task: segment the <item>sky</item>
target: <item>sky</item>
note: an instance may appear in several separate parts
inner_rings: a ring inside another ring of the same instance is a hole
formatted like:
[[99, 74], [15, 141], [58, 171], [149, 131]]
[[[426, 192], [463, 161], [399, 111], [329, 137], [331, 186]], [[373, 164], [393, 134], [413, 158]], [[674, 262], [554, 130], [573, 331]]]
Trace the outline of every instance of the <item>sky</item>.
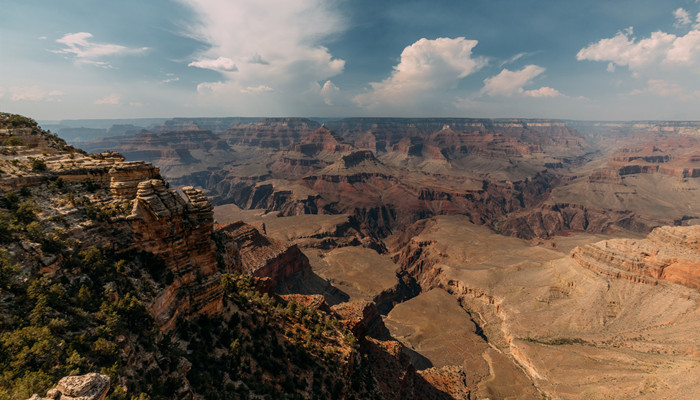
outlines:
[[495, 117], [594, 120], [700, 120], [700, 0], [593, 0], [574, 2], [555, 0], [136, 0], [105, 1], [89, 0], [4, 0], [0, 17], [0, 111], [18, 113], [42, 120], [101, 118], [245, 116], [370, 117]]

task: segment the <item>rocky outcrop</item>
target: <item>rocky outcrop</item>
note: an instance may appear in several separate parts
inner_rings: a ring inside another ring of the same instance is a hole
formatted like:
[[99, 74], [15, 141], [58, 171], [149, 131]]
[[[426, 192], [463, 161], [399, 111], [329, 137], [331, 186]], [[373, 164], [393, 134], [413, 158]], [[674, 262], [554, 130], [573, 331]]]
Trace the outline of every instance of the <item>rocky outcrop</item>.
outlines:
[[220, 311], [222, 306], [222, 293], [220, 285], [220, 274], [218, 270], [215, 244], [211, 237], [213, 228], [213, 218], [212, 207], [202, 192], [191, 187], [182, 188], [183, 195], [166, 188], [163, 181], [154, 179], [139, 183], [131, 214], [126, 219], [134, 234], [133, 246], [135, 250], [144, 251], [157, 254], [174, 277], [173, 282], [157, 296], [151, 307], [151, 311], [162, 330], [169, 330], [173, 328], [178, 316], [184, 313], [210, 313]]
[[137, 184], [142, 180], [159, 177], [160, 173], [159, 169], [150, 163], [142, 161], [125, 161], [125, 157], [118, 153], [108, 152], [89, 156], [76, 152], [59, 152], [53, 151], [37, 154], [36, 148], [20, 149], [14, 158], [28, 162], [35, 158], [43, 161], [46, 169], [40, 170], [34, 170], [32, 174], [4, 171], [7, 173], [0, 173], [0, 188], [11, 189], [30, 184], [34, 185], [59, 179], [65, 182], [90, 182], [94, 184], [108, 185], [113, 195], [122, 200], [131, 200], [136, 194]]
[[110, 388], [110, 379], [108, 376], [95, 373], [88, 374], [79, 376], [70, 376], [62, 378], [58, 383], [56, 387], [48, 391], [45, 398], [35, 394], [28, 400], [104, 400]]
[[304, 135], [299, 143], [292, 144], [290, 147], [291, 150], [310, 156], [317, 156], [321, 153], [325, 153], [346, 152], [351, 150], [352, 146], [340, 142], [340, 138], [336, 136], [333, 132], [324, 126], [321, 126], [320, 128], [308, 134]]
[[350, 153], [341, 157], [338, 161], [318, 172], [318, 174], [329, 180], [332, 180], [331, 176], [351, 176], [363, 175], [358, 179], [347, 178], [356, 181], [366, 180], [373, 175], [378, 175], [384, 177], [388, 177], [392, 172], [390, 168], [380, 162], [370, 150], [359, 150]]
[[308, 258], [300, 251], [297, 245], [287, 245], [263, 235], [254, 227], [240, 221], [215, 228], [218, 232], [226, 234], [233, 242], [237, 243], [242, 271], [251, 276], [260, 278], [265, 277], [270, 279], [272, 287], [276, 287], [294, 274], [310, 270]]
[[140, 161], [128, 162], [119, 153], [103, 153], [99, 155], [85, 156], [79, 153], [56, 152], [45, 157], [46, 169], [30, 176], [19, 174], [9, 176], [2, 181], [14, 189], [35, 181], [36, 183], [60, 180], [64, 182], [84, 182], [110, 190], [111, 198], [102, 197], [100, 205], [112, 203], [120, 205], [129, 201], [132, 207], [130, 215], [114, 219], [115, 226], [128, 226], [131, 238], [120, 251], [132, 250], [151, 253], [157, 256], [174, 277], [172, 283], [158, 295], [151, 307], [152, 313], [163, 330], [172, 329], [177, 316], [183, 313], [217, 312], [221, 306], [221, 293], [215, 246], [211, 236], [213, 229], [212, 206], [201, 191], [188, 187], [182, 188], [182, 195], [166, 187], [164, 181], [152, 178], [159, 177], [159, 169], [150, 163]]
[[696, 226], [680, 227], [666, 227], [655, 228], [645, 239], [636, 240], [628, 239], [612, 239], [576, 248], [571, 252], [571, 256], [578, 264], [599, 274], [637, 282], [655, 285], [661, 280], [677, 283], [692, 288], [700, 289], [700, 227]]
[[139, 182], [147, 179], [154, 178], [159, 175], [159, 169], [151, 164], [139, 161], [125, 162], [117, 163], [109, 170], [110, 184], [110, 191], [115, 197], [125, 199], [131, 199], [136, 196]]
[[374, 302], [352, 302], [348, 303], [341, 303], [331, 307], [333, 312], [357, 338], [368, 336], [380, 339], [388, 339], [389, 333], [383, 322], [383, 321]]

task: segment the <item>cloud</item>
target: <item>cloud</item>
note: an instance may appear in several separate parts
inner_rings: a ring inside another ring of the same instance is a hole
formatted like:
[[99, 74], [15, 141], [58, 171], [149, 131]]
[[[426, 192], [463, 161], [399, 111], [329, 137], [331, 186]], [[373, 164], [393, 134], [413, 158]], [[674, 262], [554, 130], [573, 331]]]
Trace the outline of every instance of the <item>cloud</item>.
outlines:
[[229, 58], [224, 57], [220, 57], [216, 59], [205, 59], [189, 63], [188, 66], [196, 67], [198, 68], [215, 70], [222, 71], [239, 71], [233, 60]]
[[[261, 0], [254, 2], [242, 0], [219, 1], [213, 0], [178, 0], [194, 11], [195, 23], [186, 28], [185, 34], [208, 45], [207, 50], [194, 55], [190, 65], [217, 70], [222, 76], [215, 82], [203, 82], [198, 87], [198, 104], [203, 105], [226, 105], [238, 113], [255, 115], [266, 114], [289, 114], [317, 106], [324, 106], [324, 100], [317, 89], [307, 96], [299, 96], [315, 85], [343, 72], [346, 61], [334, 57], [324, 44], [346, 29], [347, 23], [333, 0]], [[274, 88], [274, 96], [265, 96], [266, 102], [249, 101], [250, 95], [261, 92], [253, 89], [262, 87]]]
[[260, 85], [253, 87], [249, 87], [242, 89], [241, 90], [242, 93], [255, 93], [272, 92], [273, 90], [272, 88], [266, 85]]
[[633, 96], [637, 95], [650, 94], [657, 96], [685, 101], [700, 98], [700, 91], [689, 92], [686, 88], [677, 83], [659, 79], [651, 79], [647, 81], [647, 86], [645, 89], [635, 90], [628, 94]]
[[144, 106], [144, 104], [139, 102], [129, 102], [128, 105], [134, 107], [140, 107]]
[[662, 80], [649, 80], [648, 84], [649, 84], [648, 90], [652, 93], [659, 96], [666, 97], [682, 97], [686, 96], [685, 89], [680, 86], [680, 85]]
[[399, 64], [395, 66], [390, 76], [381, 82], [370, 82], [371, 91], [356, 96], [353, 100], [358, 105], [369, 108], [384, 104], [398, 105], [409, 102], [414, 102], [417, 97], [428, 97], [437, 95], [446, 90], [454, 89], [462, 78], [479, 70], [487, 63], [485, 57], [472, 57], [472, 49], [477, 45], [478, 41], [459, 37], [455, 38], [439, 38], [432, 40], [423, 38], [414, 43], [403, 50]]
[[557, 90], [550, 87], [543, 87], [533, 90], [529, 90], [522, 92], [525, 96], [529, 97], [538, 98], [552, 98], [562, 96], [562, 94]]
[[632, 27], [624, 32], [619, 32], [613, 37], [600, 40], [580, 50], [577, 54], [577, 60], [605, 61], [618, 66], [627, 66], [632, 72], [638, 72], [649, 68], [664, 67], [692, 67], [700, 64], [700, 30], [692, 30], [682, 37], [660, 31], [654, 32], [647, 38], [637, 40], [633, 35]]
[[532, 54], [533, 53], [521, 52], [504, 61], [499, 64], [499, 67], [502, 67], [508, 64], [511, 64], [524, 57]]
[[63, 49], [51, 51], [58, 54], [64, 54], [75, 57], [76, 61], [80, 63], [109, 67], [109, 63], [99, 60], [105, 57], [117, 55], [136, 54], [142, 53], [148, 50], [148, 47], [135, 48], [131, 48], [116, 44], [94, 43], [89, 40], [94, 36], [89, 32], [68, 33], [55, 41], [65, 46]]
[[689, 14], [686, 10], [682, 8], [677, 8], [673, 13], [674, 17], [676, 21], [674, 25], [677, 27], [688, 25], [691, 23], [690, 15]]
[[166, 73], [166, 78], [161, 81], [161, 83], [166, 83], [175, 82], [180, 80], [179, 76], [178, 78], [174, 73]]
[[121, 95], [120, 95], [116, 93], [113, 93], [101, 98], [94, 101], [94, 104], [103, 105], [119, 105], [121, 102]]
[[535, 98], [554, 97], [563, 95], [558, 91], [550, 87], [543, 87], [533, 90], [525, 90], [524, 86], [531, 84], [533, 79], [544, 72], [545, 68], [535, 65], [527, 65], [520, 70], [514, 71], [504, 69], [498, 74], [484, 80], [484, 86], [480, 93], [490, 96], [500, 96], [511, 97], [515, 95], [522, 95]]
[[324, 100], [324, 103], [330, 106], [332, 106], [335, 98], [337, 98], [340, 92], [339, 88], [329, 80], [325, 82], [320, 91], [320, 93]]
[[10, 100], [15, 101], [50, 102], [60, 102], [64, 94], [62, 91], [45, 89], [38, 86], [22, 87], [15, 87], [17, 86], [9, 88], [10, 96]]

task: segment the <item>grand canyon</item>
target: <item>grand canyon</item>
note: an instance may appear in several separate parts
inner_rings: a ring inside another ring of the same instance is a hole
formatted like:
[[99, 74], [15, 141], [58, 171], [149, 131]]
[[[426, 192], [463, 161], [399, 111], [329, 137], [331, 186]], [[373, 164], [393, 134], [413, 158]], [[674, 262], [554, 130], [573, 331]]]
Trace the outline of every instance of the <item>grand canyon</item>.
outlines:
[[[44, 382], [81, 372], [87, 388], [118, 399], [122, 393], [184, 398], [375, 398], [398, 399], [694, 399], [700, 382], [700, 122], [588, 122], [536, 119], [376, 118], [323, 119], [285, 118], [180, 118], [107, 128], [65, 143], [59, 124], [52, 135], [27, 119], [4, 115], [0, 211], [10, 222], [2, 226], [4, 271], [3, 276], [3, 358], [27, 376], [46, 367], [38, 360], [22, 363], [10, 348], [40, 342], [27, 332], [23, 343], [11, 333], [47, 325], [49, 340], [72, 344], [54, 357], [58, 365]], [[90, 344], [77, 345], [73, 324], [88, 320]], [[11, 307], [31, 312], [33, 323], [27, 326], [12, 319]], [[48, 292], [42, 304], [20, 279], [28, 279]], [[71, 398], [69, 381], [61, 380], [49, 395]], [[125, 326], [108, 324], [111, 309], [124, 310]], [[103, 296], [98, 310], [84, 304], [86, 296]], [[72, 305], [67, 317], [57, 304], [62, 301]], [[22, 378], [7, 371], [4, 385]], [[105, 343], [116, 345], [106, 357]]]

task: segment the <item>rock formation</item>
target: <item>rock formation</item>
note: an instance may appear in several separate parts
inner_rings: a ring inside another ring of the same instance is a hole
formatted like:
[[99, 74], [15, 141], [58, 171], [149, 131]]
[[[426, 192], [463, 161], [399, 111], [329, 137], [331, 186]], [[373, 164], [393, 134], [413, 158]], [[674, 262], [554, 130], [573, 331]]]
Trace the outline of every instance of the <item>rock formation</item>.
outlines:
[[686, 227], [660, 227], [655, 229], [644, 239], [637, 240], [629, 239], [613, 239], [575, 248], [571, 253], [571, 257], [579, 264], [597, 273], [631, 281], [655, 285], [661, 280], [672, 282], [700, 290], [700, 227], [696, 226]]
[[298, 245], [287, 245], [263, 235], [254, 227], [240, 221], [221, 226], [217, 226], [216, 230], [227, 235], [231, 241], [237, 244], [238, 255], [244, 273], [257, 278], [268, 278], [273, 288], [284, 282], [288, 278], [298, 273], [310, 272], [310, 268], [307, 257], [299, 250]]
[[375, 303], [371, 302], [355, 302], [353, 303], [343, 303], [336, 305], [331, 308], [334, 313], [345, 323], [347, 327], [356, 337], [361, 338], [367, 336], [373, 337], [379, 339], [386, 339], [390, 336], [382, 321]]
[[219, 284], [220, 274], [218, 270], [215, 245], [211, 237], [213, 226], [212, 206], [199, 190], [189, 187], [182, 188], [184, 198], [175, 191], [166, 188], [162, 180], [153, 179], [140, 182], [138, 188], [131, 212], [127, 220], [134, 233], [134, 248], [156, 254], [161, 258], [174, 277], [173, 283], [160, 293], [151, 306], [152, 313], [163, 330], [169, 330], [173, 328], [177, 318], [181, 313], [216, 313], [221, 311], [222, 292]]
[[647, 142], [633, 147], [624, 147], [613, 154], [607, 164], [611, 167], [617, 169], [621, 175], [626, 175], [646, 173], [658, 173], [682, 178], [693, 178], [700, 177], [700, 139], [693, 136], [672, 136]]
[[56, 387], [48, 391], [45, 397], [41, 397], [35, 393], [29, 400], [104, 400], [110, 388], [110, 379], [108, 376], [95, 373], [88, 374], [79, 376], [68, 376], [61, 379], [58, 383]]

